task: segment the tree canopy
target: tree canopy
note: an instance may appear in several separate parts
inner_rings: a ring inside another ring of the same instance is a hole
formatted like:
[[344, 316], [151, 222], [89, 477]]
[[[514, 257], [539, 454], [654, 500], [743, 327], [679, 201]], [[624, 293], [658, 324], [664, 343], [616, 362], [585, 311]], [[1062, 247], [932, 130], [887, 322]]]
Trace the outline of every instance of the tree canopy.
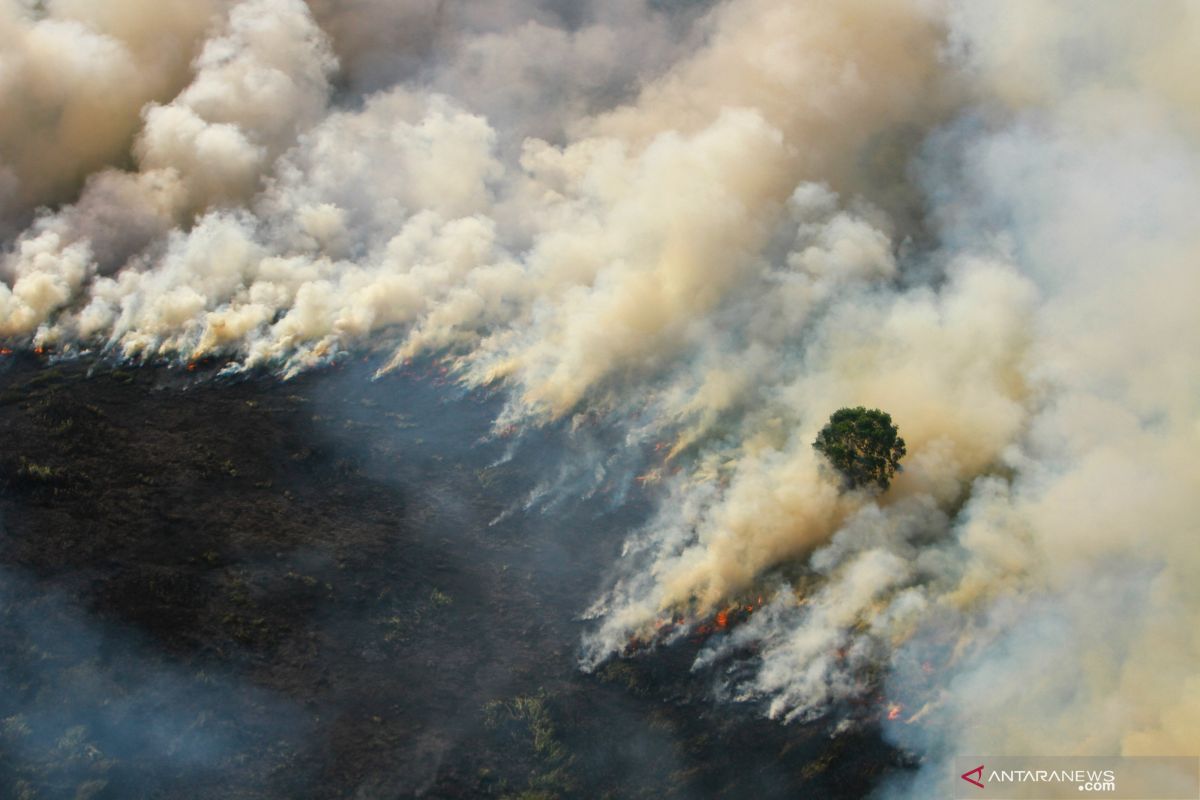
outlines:
[[889, 414], [877, 409], [843, 408], [836, 411], [814, 441], [813, 447], [825, 456], [844, 478], [848, 488], [859, 488], [873, 484], [884, 490], [889, 487], [891, 479], [900, 468], [900, 459], [906, 454], [906, 446]]

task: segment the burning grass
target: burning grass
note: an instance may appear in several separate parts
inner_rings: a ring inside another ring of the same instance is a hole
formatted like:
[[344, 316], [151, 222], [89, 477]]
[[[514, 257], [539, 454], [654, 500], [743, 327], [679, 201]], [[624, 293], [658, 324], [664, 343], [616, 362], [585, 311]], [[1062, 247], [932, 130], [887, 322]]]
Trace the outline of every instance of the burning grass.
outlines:
[[[488, 444], [491, 408], [471, 397], [454, 403], [450, 428], [444, 392], [416, 378], [392, 377], [344, 392], [339, 371], [302, 376], [286, 384], [256, 377], [218, 378], [204, 366], [195, 371], [45, 363], [18, 353], [0, 365], [0, 419], [11, 455], [0, 461], [0, 568], [33, 575], [9, 610], [35, 609], [52, 596], [71, 606], [86, 635], [65, 635], [69, 625], [44, 612], [33, 631], [0, 619], [0, 668], [29, 675], [0, 701], [0, 791], [126, 797], [156, 786], [164, 798], [407, 796], [421, 789], [441, 797], [702, 796], [725, 794], [859, 796], [865, 788], [854, 778], [863, 760], [888, 764], [889, 750], [862, 736], [853, 757], [838, 757], [811, 783], [800, 774], [804, 764], [828, 749], [828, 735], [815, 728], [782, 727], [747, 709], [712, 706], [710, 675], [690, 671], [700, 640], [738, 629], [761, 605], [751, 597], [699, 619], [669, 618], [647, 651], [587, 676], [577, 669], [578, 613], [636, 517], [627, 508], [610, 518], [603, 496], [569, 520], [537, 509], [488, 526], [517, 497], [526, 496], [552, 445], [502, 461], [507, 442]], [[173, 687], [155, 706], [183, 742], [216, 739], [191, 765], [136, 745], [146, 715], [112, 716], [116, 700], [139, 697], [159, 674]], [[97, 628], [119, 676], [73, 645], [93, 635]], [[89, 746], [102, 755], [89, 762], [75, 757]]]

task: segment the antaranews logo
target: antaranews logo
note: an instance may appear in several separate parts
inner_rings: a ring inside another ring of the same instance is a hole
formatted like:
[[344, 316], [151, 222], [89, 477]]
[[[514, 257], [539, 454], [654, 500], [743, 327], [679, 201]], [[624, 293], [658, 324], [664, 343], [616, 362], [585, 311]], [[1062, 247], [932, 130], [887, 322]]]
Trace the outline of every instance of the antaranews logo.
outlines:
[[964, 800], [1056, 800], [1060, 798], [1099, 797], [1121, 800], [1132, 798], [1143, 800], [1196, 800], [1200, 795], [1200, 759], [1193, 757], [975, 757], [955, 758], [952, 796]]
[[[1078, 792], [1116, 792], [1116, 772], [1111, 769], [1018, 769], [993, 769], [987, 772], [986, 781], [992, 784], [1022, 784], [1026, 783], [1060, 785], [1076, 784]], [[961, 779], [980, 789], [985, 789], [985, 765], [982, 764], [960, 775]]]

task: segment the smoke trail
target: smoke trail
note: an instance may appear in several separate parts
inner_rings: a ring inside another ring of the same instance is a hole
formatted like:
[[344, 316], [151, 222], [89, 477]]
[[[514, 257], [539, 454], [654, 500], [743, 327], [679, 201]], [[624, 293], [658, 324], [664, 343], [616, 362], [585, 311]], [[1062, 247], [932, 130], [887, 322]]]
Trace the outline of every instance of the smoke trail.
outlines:
[[[577, 414], [600, 414], [626, 429], [629, 447], [658, 447], [659, 514], [630, 540], [584, 645], [584, 664], [594, 665], [669, 624], [678, 632], [752, 596], [750, 619], [711, 640], [699, 663], [723, 670], [732, 696], [763, 699], [769, 715], [801, 719], [883, 688], [905, 708], [887, 730], [935, 764], [958, 751], [1188, 753], [1200, 739], [1195, 665], [1200, 617], [1194, 527], [1200, 364], [1195, 353], [1198, 240], [1190, 216], [1200, 197], [1194, 43], [1200, 18], [1193, 6], [777, 2], [562, 4], [245, 1], [178, 15], [88, 16], [69, 3], [2, 7], [13, 61], [36, 73], [41, 42], [76, 36], [72, 57], [92, 65], [76, 86], [22, 82], [20, 111], [0, 128], [1, 334], [14, 341], [147, 358], [223, 357], [293, 373], [359, 347], [383, 352], [389, 367], [425, 353], [447, 357], [464, 383], [505, 385], [510, 401], [496, 425], [522, 427]], [[861, 403], [890, 411], [910, 447], [904, 470], [885, 496], [841, 492], [810, 443], [833, 409]], [[142, 39], [151, 28], [191, 43], [195, 59], [149, 86], [121, 77], [140, 59], [166, 58]], [[103, 106], [112, 121], [79, 139], [68, 120], [92, 113], [95, 81], [120, 82], [125, 94]], [[898, 791], [927, 797], [932, 768]], [[60, 126], [39, 137], [50, 107]]]

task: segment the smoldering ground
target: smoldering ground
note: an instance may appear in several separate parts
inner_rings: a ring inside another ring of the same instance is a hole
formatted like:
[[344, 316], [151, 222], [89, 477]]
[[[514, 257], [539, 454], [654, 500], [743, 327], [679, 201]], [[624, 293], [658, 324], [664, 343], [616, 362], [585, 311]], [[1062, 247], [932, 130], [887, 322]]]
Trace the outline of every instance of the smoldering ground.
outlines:
[[[9, 797], [121, 797], [182, 795], [184, 786], [197, 796], [212, 794], [220, 786], [219, 771], [228, 770], [244, 780], [285, 793], [287, 780], [270, 773], [276, 765], [266, 751], [271, 746], [297, 747], [310, 723], [297, 706], [280, 694], [230, 680], [225, 671], [209, 672], [198, 666], [193, 672], [148, 644], [138, 632], [98, 621], [70, 595], [18, 572], [4, 570], [2, 596], [4, 651], [0, 668], [6, 690], [0, 758], [0, 782]], [[175, 577], [162, 574], [159, 582]]]
[[712, 675], [689, 672], [699, 640], [586, 675], [577, 669], [581, 611], [602, 586], [626, 530], [645, 519], [651, 502], [639, 485], [625, 486], [631, 454], [598, 419], [517, 439], [490, 434], [501, 397], [453, 387], [434, 364], [372, 383], [370, 366], [357, 361], [283, 383], [268, 375], [221, 378], [214, 366], [175, 370], [74, 361], [50, 365], [14, 354], [5, 358], [0, 419], [7, 445], [3, 461], [4, 678], [2, 769], [5, 792], [32, 797], [498, 797], [536, 790], [564, 796], [665, 794], [692, 798], [727, 792], [785, 796], [803, 787], [826, 794], [860, 794], [896, 756], [870, 733], [828, 740], [827, 724], [781, 729], [753, 709], [714, 707]]
[[[488, 520], [567, 495], [606, 464], [616, 485], [649, 487], [651, 509], [632, 528], [581, 632], [584, 669], [606, 669], [634, 651], [684, 638], [734, 606], [756, 610], [695, 662], [726, 671], [721, 693], [797, 723], [852, 703], [887, 703], [890, 735], [929, 766], [906, 791], [925, 797], [942, 761], [958, 751], [1187, 754], [1196, 748], [1195, 636], [1197, 612], [1193, 449], [1197, 428], [1196, 288], [1197, 110], [1195, 5], [902, 2], [547, 3], [314, 3], [274, 0], [196, 4], [190, 14], [139, 14], [133, 1], [104, 12], [64, 1], [2, 5], [9, 46], [0, 174], [4, 219], [0, 331], [14, 345], [159, 363], [231, 358], [237, 368], [292, 376], [364, 352], [379, 354], [384, 375], [415, 359], [445, 358], [456, 387], [500, 392], [491, 427], [520, 437], [594, 418], [618, 432], [612, 448], [655, 455], [632, 482], [632, 463], [597, 460], [584, 448], [569, 465], [556, 463]], [[910, 446], [904, 472], [885, 496], [840, 492], [810, 444], [832, 409], [862, 403], [890, 411]], [[1102, 631], [1089, 611], [1096, 586], [1124, 599]], [[1019, 627], [1021, 620], [1070, 635], [1073, 657]], [[154, 82], [130, 80], [141, 64], [161, 67]], [[1044, 657], [1058, 665], [1030, 680], [1028, 665]], [[970, 691], [984, 681], [996, 688], [985, 705]], [[99, 109], [101, 89], [120, 85], [122, 94]]]

